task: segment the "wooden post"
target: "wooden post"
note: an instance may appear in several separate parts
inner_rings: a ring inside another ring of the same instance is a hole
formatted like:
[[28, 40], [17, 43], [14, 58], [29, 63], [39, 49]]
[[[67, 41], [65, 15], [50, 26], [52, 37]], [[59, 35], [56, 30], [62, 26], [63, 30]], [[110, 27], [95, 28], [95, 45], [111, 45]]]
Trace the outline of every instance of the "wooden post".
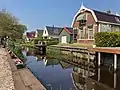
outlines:
[[117, 56], [118, 55], [114, 54], [114, 71], [116, 71], [117, 67]]
[[116, 72], [114, 72], [114, 88], [116, 88], [117, 81]]
[[100, 81], [100, 68], [98, 66], [98, 81]]
[[100, 66], [101, 54], [102, 53], [98, 52], [98, 67], [100, 67]]
[[88, 50], [88, 64], [90, 61], [90, 54]]

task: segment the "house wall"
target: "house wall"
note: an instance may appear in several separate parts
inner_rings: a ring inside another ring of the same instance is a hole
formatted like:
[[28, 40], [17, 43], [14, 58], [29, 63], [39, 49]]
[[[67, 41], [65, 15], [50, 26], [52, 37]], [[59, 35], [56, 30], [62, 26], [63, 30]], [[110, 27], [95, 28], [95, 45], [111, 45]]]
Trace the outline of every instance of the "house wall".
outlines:
[[45, 37], [48, 37], [49, 35], [47, 30], [45, 26], [44, 32], [43, 30], [43, 35], [41, 36]]
[[60, 32], [59, 41], [61, 44], [61, 37], [63, 36], [67, 36], [67, 43], [70, 43], [73, 39], [72, 35], [69, 34], [63, 29], [61, 33]]
[[[93, 44], [94, 41], [94, 38], [92, 39], [90, 38], [90, 32], [88, 31], [88, 26], [90, 26], [91, 25], [94, 26], [92, 27], [93, 31], [92, 32], [93, 32], [93, 37], [94, 37], [94, 34], [98, 32], [98, 24], [95, 21], [94, 17], [92, 16], [92, 14], [89, 12], [88, 11], [82, 12], [82, 13], [86, 13], [86, 24], [82, 26], [82, 30], [84, 31], [81, 33], [80, 29], [81, 30], [79, 22], [76, 21], [77, 18], [80, 14], [76, 18], [73, 24], [73, 27], [75, 29], [77, 28], [78, 31], [77, 31], [78, 33], [77, 33], [77, 41], [78, 43], [87, 44], [88, 42], [89, 44]], [[81, 34], [83, 35], [82, 37], [84, 37], [84, 38], [81, 38]], [[82, 33], [83, 33], [83, 34]], [[88, 35], [89, 34], [89, 35]]]
[[120, 26], [114, 25], [111, 26], [112, 30], [111, 29], [112, 32], [119, 31], [120, 31]]
[[[96, 24], [96, 23], [91, 13], [87, 11], [86, 11], [82, 13], [86, 13], [86, 21], [87, 19], [86, 25], [92, 24]], [[80, 26], [79, 27], [79, 22], [76, 21], [76, 20], [79, 15], [81, 14], [77, 15], [77, 17], [76, 16], [75, 20], [73, 24], [73, 28], [79, 28]]]
[[77, 40], [78, 43], [85, 44], [94, 44], [94, 40], [84, 40], [80, 39], [82, 40]]
[[119, 32], [120, 30], [120, 25], [116, 25], [103, 23], [101, 23], [99, 24], [100, 32]]
[[87, 21], [86, 23], [87, 25], [92, 24], [96, 24], [96, 23], [91, 13], [89, 12], [85, 12], [87, 15], [87, 19], [86, 17]]

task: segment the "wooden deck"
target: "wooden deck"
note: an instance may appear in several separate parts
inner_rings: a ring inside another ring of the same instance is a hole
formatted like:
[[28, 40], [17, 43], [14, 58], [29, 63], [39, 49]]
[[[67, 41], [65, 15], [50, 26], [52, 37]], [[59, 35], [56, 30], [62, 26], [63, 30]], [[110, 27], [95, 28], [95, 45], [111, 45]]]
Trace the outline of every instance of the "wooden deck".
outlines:
[[87, 50], [94, 52], [100, 52], [109, 53], [116, 54], [120, 54], [120, 47], [97, 47], [95, 48], [90, 48]]
[[10, 64], [13, 76], [14, 83], [15, 87], [15, 90], [47, 90], [45, 88], [35, 77], [29, 70], [30, 69], [25, 68], [21, 69], [17, 69], [16, 66], [13, 61], [9, 55], [8, 53], [7, 57], [8, 55], [8, 60]]

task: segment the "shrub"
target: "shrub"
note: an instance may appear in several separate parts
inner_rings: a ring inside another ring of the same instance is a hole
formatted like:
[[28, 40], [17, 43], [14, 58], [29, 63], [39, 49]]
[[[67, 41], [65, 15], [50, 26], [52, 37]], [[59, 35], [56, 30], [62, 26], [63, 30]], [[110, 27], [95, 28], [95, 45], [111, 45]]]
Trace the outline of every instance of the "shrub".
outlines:
[[46, 45], [54, 45], [58, 44], [58, 40], [56, 39], [47, 39], [37, 38], [35, 39], [34, 40], [34, 44], [38, 44], [38, 41], [42, 42], [46, 42]]
[[100, 33], [96, 33], [95, 36], [95, 43], [97, 47], [116, 47], [120, 46], [120, 32], [98, 32]]
[[46, 41], [46, 44], [49, 45], [56, 45], [60, 42], [54, 41]]

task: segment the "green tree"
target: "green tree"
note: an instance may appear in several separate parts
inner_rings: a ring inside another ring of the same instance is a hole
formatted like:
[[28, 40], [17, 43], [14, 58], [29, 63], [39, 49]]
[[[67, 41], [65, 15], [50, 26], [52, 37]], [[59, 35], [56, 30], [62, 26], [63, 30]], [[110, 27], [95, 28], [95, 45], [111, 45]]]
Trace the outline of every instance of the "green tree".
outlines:
[[27, 29], [28, 28], [24, 25], [20, 24], [18, 19], [14, 16], [5, 10], [4, 9], [0, 11], [0, 36], [5, 37], [7, 36], [11, 38], [16, 38], [14, 39], [18, 38], [22, 38], [23, 34]]

